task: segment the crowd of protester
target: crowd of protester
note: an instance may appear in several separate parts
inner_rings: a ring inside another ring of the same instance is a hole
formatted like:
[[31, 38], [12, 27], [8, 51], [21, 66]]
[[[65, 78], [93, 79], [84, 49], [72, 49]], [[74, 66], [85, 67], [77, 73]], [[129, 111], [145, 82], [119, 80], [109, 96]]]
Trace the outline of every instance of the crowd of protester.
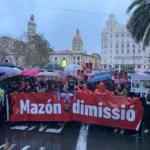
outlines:
[[[76, 79], [70, 78], [68, 80], [67, 84], [62, 83], [59, 81], [48, 81], [50, 80], [43, 81], [39, 81], [33, 77], [29, 77], [27, 78], [19, 79], [12, 82], [12, 81], [5, 83], [1, 83], [0, 86], [5, 92], [7, 94], [14, 92], [62, 92], [75, 92], [92, 93], [101, 95], [102, 94], [107, 94], [110, 96], [116, 95], [117, 96], [123, 96], [130, 97], [131, 99], [134, 97], [139, 97], [142, 102], [144, 109], [144, 114], [140, 129], [138, 133], [140, 138], [141, 136], [142, 138], [142, 126], [144, 122], [145, 128], [144, 133], [148, 133], [150, 130], [150, 95], [148, 94], [142, 96], [138, 93], [131, 93], [130, 90], [130, 82], [129, 84], [125, 83], [115, 85], [112, 81], [109, 81], [97, 83], [91, 83], [87, 84], [87, 82], [83, 81], [77, 81]], [[120, 129], [116, 128], [115, 127], [114, 132], [116, 132], [120, 131], [120, 134], [124, 134], [125, 130], [126, 129]], [[82, 123], [82, 129], [88, 130], [86, 129], [88, 129], [90, 125], [88, 124]], [[99, 126], [95, 125], [95, 130], [99, 130]], [[103, 127], [105, 132], [106, 130], [107, 132], [108, 127]]]

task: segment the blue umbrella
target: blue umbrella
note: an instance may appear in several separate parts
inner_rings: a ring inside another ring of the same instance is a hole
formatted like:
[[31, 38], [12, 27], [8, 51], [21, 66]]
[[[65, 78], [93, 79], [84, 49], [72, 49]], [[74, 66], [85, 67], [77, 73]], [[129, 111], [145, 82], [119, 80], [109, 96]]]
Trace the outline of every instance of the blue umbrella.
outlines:
[[104, 75], [100, 76], [95, 76], [87, 82], [91, 83], [102, 82], [102, 81], [111, 80], [111, 76], [109, 75]]

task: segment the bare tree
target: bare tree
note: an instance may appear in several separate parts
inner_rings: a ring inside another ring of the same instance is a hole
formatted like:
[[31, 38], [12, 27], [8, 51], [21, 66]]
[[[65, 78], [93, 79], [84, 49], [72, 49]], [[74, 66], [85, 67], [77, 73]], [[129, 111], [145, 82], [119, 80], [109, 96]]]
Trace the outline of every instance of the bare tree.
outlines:
[[27, 42], [23, 42], [25, 41], [23, 40], [26, 35], [22, 36], [20, 39], [16, 39], [14, 42], [13, 51], [14, 55], [18, 57], [22, 57], [22, 61], [24, 62], [24, 66], [27, 67], [36, 67], [48, 62], [49, 60], [50, 55], [52, 51], [53, 51], [49, 42], [44, 38], [43, 34], [38, 34], [34, 36]]
[[11, 37], [7, 36], [4, 36], [0, 37], [0, 61], [4, 61], [9, 55], [11, 55], [10, 51], [11, 51], [13, 43], [13, 41]]

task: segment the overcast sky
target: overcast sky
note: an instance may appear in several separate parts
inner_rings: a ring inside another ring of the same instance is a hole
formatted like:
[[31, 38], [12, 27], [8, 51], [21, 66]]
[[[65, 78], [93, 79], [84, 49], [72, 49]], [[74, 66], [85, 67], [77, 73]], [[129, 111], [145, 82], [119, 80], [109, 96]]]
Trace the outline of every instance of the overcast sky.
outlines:
[[[84, 44], [84, 48], [88, 53], [95, 52], [100, 53], [101, 49], [101, 33], [106, 24], [106, 22], [110, 13], [114, 13], [119, 23], [125, 23], [129, 16], [126, 15], [126, 10], [132, 0], [0, 0], [0, 16], [1, 20], [0, 27], [0, 35], [9, 35], [13, 37], [18, 37], [27, 30], [27, 24], [31, 14], [34, 14], [37, 27], [37, 33], [43, 33], [47, 39], [54, 48], [56, 50], [65, 50], [67, 49], [71, 50], [71, 44], [77, 28], [78, 27]], [[75, 10], [82, 11], [84, 12], [70, 11], [65, 11], [65, 9], [70, 10]]]

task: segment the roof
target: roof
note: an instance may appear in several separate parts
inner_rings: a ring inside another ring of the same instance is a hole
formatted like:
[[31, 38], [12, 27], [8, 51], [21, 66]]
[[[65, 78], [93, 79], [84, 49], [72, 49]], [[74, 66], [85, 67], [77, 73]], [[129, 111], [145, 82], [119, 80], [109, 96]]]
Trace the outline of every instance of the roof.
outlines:
[[77, 27], [76, 34], [73, 39], [73, 43], [82, 43], [82, 40], [80, 36], [79, 29]]

